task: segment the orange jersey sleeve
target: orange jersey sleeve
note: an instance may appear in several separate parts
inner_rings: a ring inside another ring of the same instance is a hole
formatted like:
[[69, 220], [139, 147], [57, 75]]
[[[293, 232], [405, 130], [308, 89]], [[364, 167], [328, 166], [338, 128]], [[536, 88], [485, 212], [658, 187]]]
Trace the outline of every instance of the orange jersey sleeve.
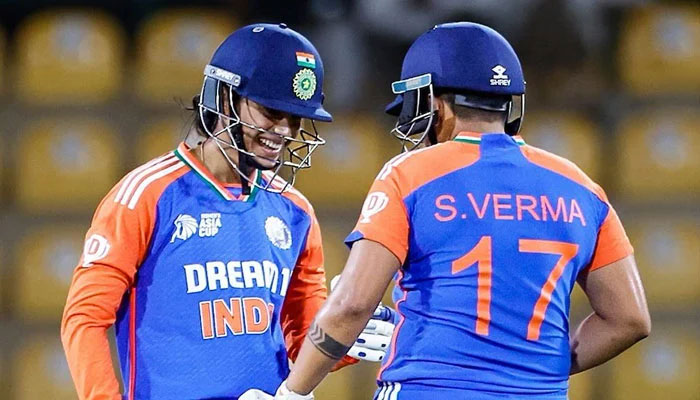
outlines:
[[400, 178], [389, 162], [380, 172], [371, 187], [362, 207], [361, 214], [353, 232], [345, 242], [350, 242], [362, 239], [372, 240], [381, 244], [390, 251], [403, 263], [407, 255], [408, 249], [409, 221], [402, 194]]
[[[310, 205], [302, 197], [304, 203], [303, 205], [311, 217], [311, 226], [307, 235], [305, 248], [299, 258], [293, 272], [281, 312], [281, 325], [284, 333], [288, 356], [292, 361], [296, 360], [309, 328], [315, 316], [327, 298], [327, 293], [321, 232], [317, 219]], [[356, 360], [346, 356], [336, 365], [335, 369], [358, 362]], [[298, 203], [302, 201], [294, 201]]]
[[71, 374], [80, 399], [121, 399], [118, 381], [112, 365], [111, 356], [106, 330], [115, 323], [117, 310], [122, 303], [125, 294], [133, 284], [138, 267], [145, 256], [155, 223], [155, 210], [157, 199], [165, 182], [153, 183], [147, 192], [139, 191], [136, 185], [131, 184], [139, 170], [137, 169], [117, 184], [98, 206], [87, 234], [83, 253], [75, 270], [63, 314], [61, 326], [61, 337]]
[[615, 210], [609, 202], [605, 199], [608, 206], [608, 213], [600, 227], [597, 241], [593, 257], [589, 267], [590, 271], [606, 266], [614, 262], [633, 254], [633, 248], [628, 238], [621, 222]]
[[409, 242], [410, 218], [403, 200], [421, 186], [439, 177], [472, 164], [479, 159], [479, 148], [475, 146], [468, 146], [455, 142], [447, 142], [432, 146], [400, 154], [387, 162], [376, 177], [363, 205], [360, 217], [353, 232], [344, 241], [349, 244], [360, 239], [367, 239], [380, 243], [389, 250], [403, 263], [407, 257]]

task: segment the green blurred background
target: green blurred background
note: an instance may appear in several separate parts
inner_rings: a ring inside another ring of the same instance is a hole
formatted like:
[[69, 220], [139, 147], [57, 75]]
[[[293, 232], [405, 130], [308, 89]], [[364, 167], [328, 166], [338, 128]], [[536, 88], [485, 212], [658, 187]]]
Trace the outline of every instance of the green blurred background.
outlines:
[[[59, 322], [72, 271], [81, 252], [83, 236], [98, 201], [123, 174], [143, 162], [174, 147], [188, 132], [191, 114], [184, 109], [201, 85], [203, 68], [217, 44], [235, 28], [254, 21], [283, 22], [308, 36], [321, 52], [326, 69], [326, 108], [334, 114], [336, 122], [319, 126], [328, 143], [314, 155], [314, 169], [300, 173], [297, 185], [315, 205], [322, 225], [329, 277], [341, 271], [347, 253], [341, 241], [353, 226], [367, 188], [382, 164], [400, 148], [387, 133], [394, 122], [381, 111], [391, 97], [389, 83], [399, 77], [402, 56], [414, 38], [437, 23], [464, 19], [485, 23], [504, 33], [520, 55], [528, 84], [528, 105], [523, 134], [526, 141], [574, 160], [607, 190], [632, 238], [654, 321], [652, 335], [615, 360], [572, 379], [572, 400], [613, 399], [700, 399], [700, 201], [700, 5], [697, 1], [661, 2], [637, 0], [507, 0], [432, 0], [174, 1], [70, 1], [0, 0], [0, 161], [0, 399], [72, 399], [76, 398], [59, 341]], [[317, 399], [371, 399], [377, 366], [363, 363], [332, 374], [316, 392]], [[576, 289], [572, 309], [572, 326], [589, 312], [585, 297]]]

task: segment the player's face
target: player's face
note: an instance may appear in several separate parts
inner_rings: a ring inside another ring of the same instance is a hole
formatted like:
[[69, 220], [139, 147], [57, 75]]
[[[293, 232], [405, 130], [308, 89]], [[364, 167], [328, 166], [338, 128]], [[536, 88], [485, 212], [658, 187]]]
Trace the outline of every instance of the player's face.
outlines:
[[240, 114], [241, 120], [268, 131], [263, 133], [245, 126], [242, 127], [245, 147], [250, 152], [256, 155], [254, 161], [264, 169], [274, 168], [282, 156], [287, 144], [286, 138], [290, 137], [294, 138], [298, 136], [301, 124], [301, 118], [293, 115], [268, 108], [248, 99], [241, 99], [240, 106]]

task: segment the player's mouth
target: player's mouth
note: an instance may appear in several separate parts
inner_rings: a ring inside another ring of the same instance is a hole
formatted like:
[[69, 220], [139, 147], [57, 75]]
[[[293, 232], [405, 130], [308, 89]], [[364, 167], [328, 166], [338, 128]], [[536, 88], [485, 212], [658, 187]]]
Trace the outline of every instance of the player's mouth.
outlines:
[[276, 159], [284, 146], [281, 138], [278, 140], [274, 140], [266, 137], [258, 136], [256, 142], [261, 146], [259, 146], [263, 151], [264, 154], [259, 154], [263, 157], [271, 159]]

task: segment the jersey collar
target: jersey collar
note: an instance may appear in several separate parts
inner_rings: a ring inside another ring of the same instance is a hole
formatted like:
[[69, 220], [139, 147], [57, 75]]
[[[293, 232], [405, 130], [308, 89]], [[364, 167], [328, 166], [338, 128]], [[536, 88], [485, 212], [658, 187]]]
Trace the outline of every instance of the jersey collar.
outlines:
[[[481, 137], [486, 134], [493, 134], [491, 133], [484, 133], [470, 132], [462, 131], [452, 140], [460, 142], [475, 144], [481, 144]], [[520, 147], [526, 144], [520, 135], [516, 135], [511, 137]], [[506, 133], [500, 133], [505, 134]]]
[[[256, 185], [252, 185], [251, 190], [249, 195], [236, 195], [227, 188], [232, 187], [241, 187], [241, 184], [225, 184], [220, 181], [196, 158], [189, 153], [190, 149], [183, 141], [177, 148], [174, 153], [179, 159], [190, 167], [196, 175], [200, 178], [218, 194], [224, 199], [230, 201], [240, 201], [249, 202], [253, 200], [259, 189]], [[261, 184], [262, 176], [260, 171], [255, 169], [255, 181]]]

